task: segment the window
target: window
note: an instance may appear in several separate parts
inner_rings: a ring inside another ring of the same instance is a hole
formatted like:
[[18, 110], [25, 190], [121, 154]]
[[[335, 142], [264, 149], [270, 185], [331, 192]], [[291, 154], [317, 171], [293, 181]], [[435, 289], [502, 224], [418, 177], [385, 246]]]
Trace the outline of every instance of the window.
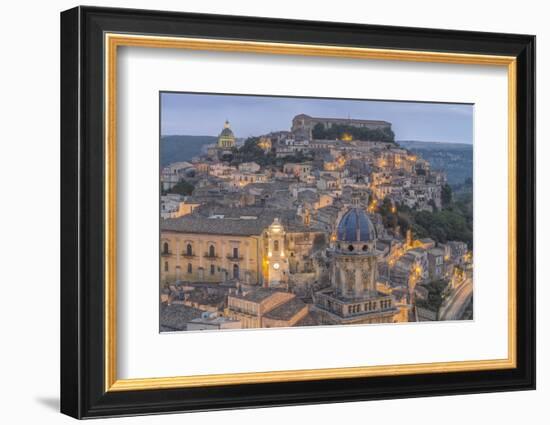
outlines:
[[169, 246], [167, 242], [164, 242], [163, 247], [163, 254], [169, 254]]
[[164, 271], [166, 272], [170, 271], [169, 270], [168, 262], [165, 262], [164, 265]]
[[274, 251], [277, 252], [279, 251], [279, 242], [280, 241], [276, 240], [274, 242]]
[[233, 267], [233, 277], [234, 279], [238, 279], [239, 277], [239, 266], [236, 264], [234, 264]]
[[238, 258], [239, 256], [239, 252], [238, 247], [234, 247], [233, 250], [233, 256], [234, 258]]
[[190, 274], [192, 273], [192, 264], [190, 263], [188, 263], [187, 268], [187, 273]]
[[213, 275], [215, 274], [215, 267], [214, 265], [210, 265], [210, 274]]
[[211, 257], [215, 257], [215, 249], [214, 245], [210, 245], [208, 255]]
[[186, 254], [187, 256], [191, 256], [193, 255], [192, 252], [192, 246], [191, 244], [187, 244], [186, 249]]

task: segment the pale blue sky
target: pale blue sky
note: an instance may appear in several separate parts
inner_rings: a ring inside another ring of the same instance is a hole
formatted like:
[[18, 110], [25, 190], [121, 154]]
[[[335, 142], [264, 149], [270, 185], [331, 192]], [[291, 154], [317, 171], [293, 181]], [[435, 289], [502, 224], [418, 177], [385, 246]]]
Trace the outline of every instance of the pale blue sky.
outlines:
[[473, 104], [454, 104], [411, 102], [305, 98], [175, 93], [161, 93], [161, 135], [204, 135], [217, 136], [221, 130], [225, 119], [229, 120], [236, 137], [256, 136], [273, 131], [290, 129], [292, 117], [303, 112], [311, 116], [383, 120], [390, 121], [397, 140], [411, 140], [441, 142], [472, 143], [473, 133]]

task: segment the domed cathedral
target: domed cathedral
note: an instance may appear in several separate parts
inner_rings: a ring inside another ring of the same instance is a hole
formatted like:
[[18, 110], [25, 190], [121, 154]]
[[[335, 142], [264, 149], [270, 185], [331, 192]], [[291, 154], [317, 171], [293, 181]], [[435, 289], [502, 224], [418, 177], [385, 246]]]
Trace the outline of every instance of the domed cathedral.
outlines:
[[231, 148], [235, 146], [235, 137], [233, 131], [231, 130], [229, 121], [226, 120], [224, 124], [224, 128], [223, 129], [218, 137], [218, 147], [221, 148]]
[[344, 324], [385, 323], [392, 323], [398, 311], [391, 296], [378, 291], [376, 286], [377, 274], [376, 230], [371, 220], [362, 208], [354, 206], [347, 210], [338, 223], [330, 276], [330, 288], [317, 292], [314, 297], [316, 306], [325, 313], [327, 323]]

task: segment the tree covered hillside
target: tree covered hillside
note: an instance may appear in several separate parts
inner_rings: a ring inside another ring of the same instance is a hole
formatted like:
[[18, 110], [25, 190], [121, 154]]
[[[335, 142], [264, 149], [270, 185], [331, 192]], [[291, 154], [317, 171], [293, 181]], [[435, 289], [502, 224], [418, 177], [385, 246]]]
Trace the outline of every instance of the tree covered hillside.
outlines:
[[473, 146], [468, 144], [431, 142], [407, 141], [398, 141], [400, 145], [429, 161], [432, 169], [437, 169], [445, 171], [447, 175], [448, 183], [456, 189], [456, 186], [464, 184], [466, 179], [472, 179], [473, 167]]

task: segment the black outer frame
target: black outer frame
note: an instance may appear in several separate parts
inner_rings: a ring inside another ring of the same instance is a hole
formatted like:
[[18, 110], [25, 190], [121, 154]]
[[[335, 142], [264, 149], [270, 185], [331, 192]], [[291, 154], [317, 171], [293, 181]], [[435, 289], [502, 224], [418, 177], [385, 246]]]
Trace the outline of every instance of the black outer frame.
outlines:
[[[291, 405], [535, 389], [535, 36], [381, 26], [138, 10], [86, 7], [78, 7], [61, 13], [61, 412], [76, 418], [83, 418], [285, 405]], [[271, 383], [179, 389], [113, 392], [104, 391], [104, 191], [104, 89], [104, 32], [113, 32], [363, 47], [516, 56], [517, 63], [517, 369], [503, 370], [324, 380], [304, 382]]]

